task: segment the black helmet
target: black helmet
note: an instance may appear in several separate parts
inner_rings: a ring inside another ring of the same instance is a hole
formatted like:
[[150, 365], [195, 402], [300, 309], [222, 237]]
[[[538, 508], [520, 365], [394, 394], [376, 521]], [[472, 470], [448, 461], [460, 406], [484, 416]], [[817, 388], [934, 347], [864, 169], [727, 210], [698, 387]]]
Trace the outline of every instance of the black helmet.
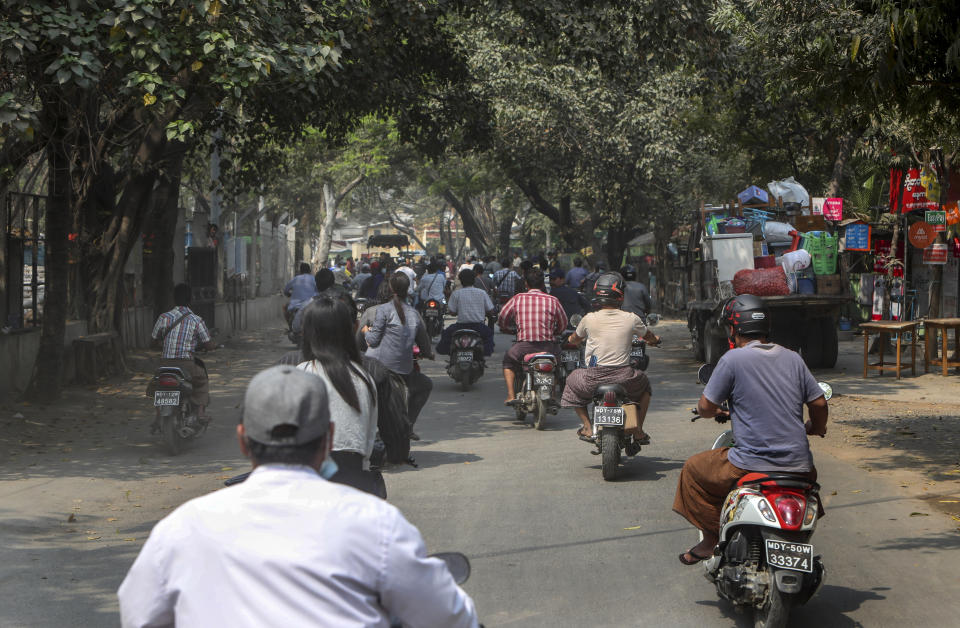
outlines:
[[619, 306], [623, 301], [624, 297], [624, 281], [622, 276], [617, 273], [604, 273], [597, 278], [591, 287], [591, 299], [594, 305], [615, 305]]
[[744, 336], [769, 336], [771, 327], [770, 320], [770, 315], [762, 300], [756, 296], [749, 294], [743, 294], [731, 298], [725, 303], [721, 317], [721, 323], [731, 326], [730, 335], [731, 339], [737, 334]]
[[635, 267], [629, 264], [624, 266], [620, 269], [620, 273], [626, 281], [633, 281], [637, 278], [637, 273]]

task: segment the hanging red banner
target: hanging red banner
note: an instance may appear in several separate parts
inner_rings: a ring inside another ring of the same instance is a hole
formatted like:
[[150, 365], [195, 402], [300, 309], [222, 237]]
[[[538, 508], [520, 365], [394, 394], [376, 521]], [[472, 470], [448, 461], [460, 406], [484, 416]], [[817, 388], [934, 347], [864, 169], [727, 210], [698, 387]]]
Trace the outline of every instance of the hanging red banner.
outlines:
[[[873, 243], [874, 267], [874, 273], [886, 276], [887, 272], [886, 264], [890, 255], [891, 243], [891, 239], [875, 239]], [[898, 242], [897, 253], [897, 257], [902, 263], [904, 260], [904, 253], [905, 247], [903, 237]], [[902, 277], [903, 273], [903, 266], [899, 265], [893, 269], [893, 277]]]
[[[890, 174], [890, 205], [891, 213], [903, 213], [919, 209], [928, 210], [938, 210], [938, 203], [927, 198], [926, 190], [921, 181], [921, 170], [916, 168], [912, 168], [907, 171], [906, 178], [903, 180], [903, 171], [891, 169]], [[903, 186], [903, 194], [899, 199], [897, 193], [901, 185], [901, 179]]]

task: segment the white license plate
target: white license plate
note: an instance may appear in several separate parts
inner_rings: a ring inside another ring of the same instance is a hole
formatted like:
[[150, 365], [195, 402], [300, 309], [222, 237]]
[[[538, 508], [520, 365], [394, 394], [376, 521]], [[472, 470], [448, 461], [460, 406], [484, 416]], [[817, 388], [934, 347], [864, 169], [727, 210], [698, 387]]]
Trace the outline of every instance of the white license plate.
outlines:
[[630, 352], [631, 357], [641, 357], [645, 354], [644, 353], [642, 349], [634, 349]]
[[426, 310], [425, 312], [425, 316], [428, 317], [437, 317], [439, 314], [439, 312], [435, 310]]
[[771, 539], [766, 539], [766, 557], [768, 565], [780, 568], [812, 573], [813, 569], [813, 546], [809, 544], [796, 543]]
[[580, 355], [578, 351], [574, 351], [563, 351], [562, 356], [562, 362], [578, 362], [580, 358]]
[[553, 385], [554, 379], [553, 375], [536, 373], [534, 375], [534, 386], [548, 385], [546, 386]]
[[623, 426], [625, 421], [625, 414], [622, 407], [615, 407], [595, 406], [594, 411], [594, 425]]
[[457, 354], [457, 358], [458, 362], [473, 362], [473, 353], [461, 352]]
[[180, 391], [155, 391], [154, 404], [156, 406], [179, 406], [180, 402]]

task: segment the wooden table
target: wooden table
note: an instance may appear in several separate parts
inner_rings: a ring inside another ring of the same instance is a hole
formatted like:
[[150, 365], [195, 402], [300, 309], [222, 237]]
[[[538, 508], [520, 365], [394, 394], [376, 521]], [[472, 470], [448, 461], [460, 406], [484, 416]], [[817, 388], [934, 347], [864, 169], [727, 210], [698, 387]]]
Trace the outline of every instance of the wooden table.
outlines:
[[[960, 318], [940, 318], [938, 319], [925, 319], [924, 323], [926, 331], [925, 344], [924, 373], [928, 372], [930, 363], [940, 363], [942, 370], [942, 375], [947, 376], [950, 367], [960, 367], [960, 361], [950, 361], [948, 349], [948, 333], [951, 328], [954, 332], [955, 349], [960, 354]], [[936, 337], [937, 329], [941, 332], [942, 339], [941, 344], [942, 357], [937, 358]]]
[[[916, 321], [873, 321], [860, 324], [859, 328], [863, 332], [864, 342], [864, 366], [863, 377], [867, 378], [869, 369], [879, 370], [882, 377], [884, 368], [888, 370], [895, 369], [898, 381], [901, 377], [901, 359], [902, 339], [904, 333], [910, 332], [911, 362], [910, 367], [911, 373], [915, 375]], [[883, 357], [887, 338], [891, 334], [897, 334], [895, 365], [885, 366]], [[869, 342], [871, 334], [879, 334], [879, 364], [873, 365], [869, 364]]]

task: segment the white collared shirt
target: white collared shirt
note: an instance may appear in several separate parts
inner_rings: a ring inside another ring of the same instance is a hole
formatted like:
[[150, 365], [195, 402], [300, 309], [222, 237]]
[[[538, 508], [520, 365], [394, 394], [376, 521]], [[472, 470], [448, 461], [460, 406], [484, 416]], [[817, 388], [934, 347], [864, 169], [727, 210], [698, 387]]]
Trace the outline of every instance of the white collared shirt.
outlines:
[[426, 628], [465, 628], [478, 626], [473, 601], [454, 582], [442, 560], [427, 558], [421, 534], [389, 503], [346, 486], [325, 481], [310, 467], [267, 465], [256, 468], [247, 481], [189, 501], [162, 520], [154, 528], [118, 592], [123, 627], [176, 626], [180, 628], [220, 626], [243, 627], [389, 627], [388, 614], [409, 625]]

